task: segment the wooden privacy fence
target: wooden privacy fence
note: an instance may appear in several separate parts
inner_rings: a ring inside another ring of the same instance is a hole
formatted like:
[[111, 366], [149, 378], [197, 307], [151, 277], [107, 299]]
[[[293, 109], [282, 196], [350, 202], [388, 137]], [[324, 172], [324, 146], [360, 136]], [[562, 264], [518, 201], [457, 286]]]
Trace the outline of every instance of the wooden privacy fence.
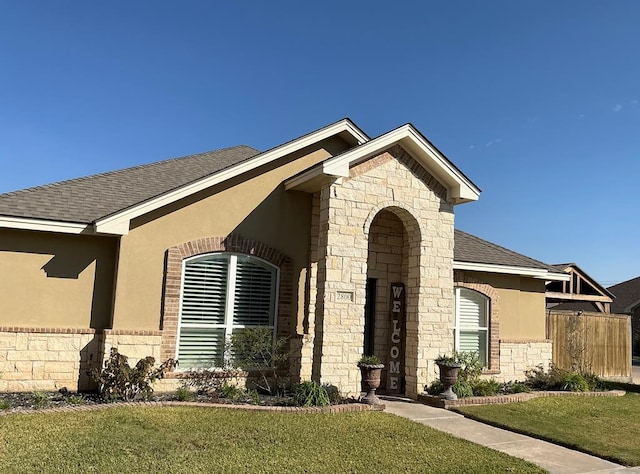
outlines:
[[593, 373], [602, 377], [608, 377], [627, 378], [631, 377], [631, 321], [628, 315], [591, 312], [571, 311], [559, 311], [547, 310], [547, 338], [553, 341], [553, 351], [552, 360], [555, 365], [562, 368], [572, 368]]

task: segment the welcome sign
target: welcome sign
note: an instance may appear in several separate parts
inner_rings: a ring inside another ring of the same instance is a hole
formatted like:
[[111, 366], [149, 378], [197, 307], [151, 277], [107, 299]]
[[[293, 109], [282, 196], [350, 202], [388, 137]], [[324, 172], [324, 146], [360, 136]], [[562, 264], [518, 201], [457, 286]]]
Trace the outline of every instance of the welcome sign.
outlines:
[[404, 389], [404, 358], [405, 306], [405, 287], [403, 283], [391, 283], [390, 314], [390, 344], [389, 354], [387, 391], [390, 393], [403, 393]]

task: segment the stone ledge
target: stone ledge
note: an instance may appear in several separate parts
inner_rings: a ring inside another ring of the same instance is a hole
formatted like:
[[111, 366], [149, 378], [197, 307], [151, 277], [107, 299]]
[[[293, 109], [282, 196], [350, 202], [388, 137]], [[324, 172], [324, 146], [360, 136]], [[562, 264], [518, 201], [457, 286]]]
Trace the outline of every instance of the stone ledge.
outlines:
[[555, 391], [544, 391], [482, 397], [469, 397], [456, 400], [446, 400], [439, 397], [422, 393], [418, 395], [418, 401], [424, 404], [435, 407], [448, 409], [463, 406], [481, 405], [514, 403], [527, 401], [537, 398], [541, 398], [563, 396], [584, 396], [607, 397], [623, 396], [626, 392], [622, 390], [611, 390], [600, 392], [577, 392]]
[[0, 411], [0, 417], [18, 414], [61, 413], [68, 413], [82, 411], [93, 411], [121, 407], [155, 407], [178, 406], [210, 408], [240, 409], [252, 411], [259, 411], [283, 413], [308, 414], [328, 414], [354, 412], [375, 411], [382, 411], [386, 407], [383, 405], [371, 405], [359, 403], [354, 403], [338, 405], [333, 405], [324, 407], [269, 406], [251, 405], [196, 402], [164, 401], [153, 401], [147, 402], [142, 401], [138, 402], [123, 402], [107, 403], [91, 405], [82, 405], [37, 409], [21, 409], [6, 411]]

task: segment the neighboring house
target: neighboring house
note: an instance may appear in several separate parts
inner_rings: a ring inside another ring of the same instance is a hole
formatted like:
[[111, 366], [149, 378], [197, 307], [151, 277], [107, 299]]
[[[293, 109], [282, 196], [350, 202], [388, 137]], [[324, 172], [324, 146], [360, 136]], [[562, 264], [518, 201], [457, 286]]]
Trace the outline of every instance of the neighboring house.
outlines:
[[156, 359], [179, 358], [181, 368], [215, 366], [232, 331], [263, 326], [290, 340], [289, 372], [292, 380], [311, 379], [336, 385], [345, 394], [359, 391], [358, 359], [365, 352], [379, 355], [387, 367], [383, 389], [415, 397], [436, 375], [433, 359], [456, 348], [479, 350], [488, 372], [503, 380], [521, 378], [524, 369], [551, 360], [551, 342], [545, 339], [545, 282], [569, 280], [565, 272], [454, 229], [454, 207], [478, 199], [480, 189], [410, 124], [371, 139], [349, 119], [345, 119], [262, 153], [244, 145], [0, 195], [0, 373], [0, 391], [86, 387], [86, 369], [99, 366], [112, 346], [134, 359], [152, 354]]
[[632, 315], [631, 316], [632, 332], [634, 335], [633, 351], [635, 356], [640, 356], [640, 276], [609, 287], [608, 289], [615, 297], [612, 307], [612, 312]]

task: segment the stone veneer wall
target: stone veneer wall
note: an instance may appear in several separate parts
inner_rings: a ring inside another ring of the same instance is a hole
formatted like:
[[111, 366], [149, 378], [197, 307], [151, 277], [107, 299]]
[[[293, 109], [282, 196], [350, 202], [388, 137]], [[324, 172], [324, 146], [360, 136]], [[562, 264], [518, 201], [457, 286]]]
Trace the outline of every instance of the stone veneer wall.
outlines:
[[363, 352], [364, 311], [369, 229], [374, 218], [382, 210], [390, 210], [402, 221], [408, 237], [406, 352], [406, 369], [407, 395], [414, 398], [431, 377], [433, 361], [439, 353], [448, 352], [452, 350], [453, 304], [453, 207], [446, 199], [446, 189], [398, 145], [383, 153], [353, 167], [348, 178], [323, 187], [320, 192], [319, 215], [317, 289], [312, 288], [315, 314], [314, 371], [323, 382], [335, 384], [345, 394], [359, 393], [360, 374], [356, 364]]
[[499, 381], [504, 382], [512, 380], [525, 380], [524, 372], [529, 369], [535, 367], [540, 364], [547, 368], [552, 359], [552, 340], [500, 340], [500, 373], [492, 376], [494, 378]]
[[87, 388], [88, 379], [85, 371], [101, 363], [102, 335], [91, 329], [42, 328], [0, 327], [0, 391], [13, 391], [56, 390], [65, 387], [70, 390]]
[[133, 366], [138, 360], [147, 356], [153, 356], [160, 364], [161, 331], [99, 330], [88, 329], [0, 327], [0, 391], [10, 391], [57, 390], [64, 387], [70, 390], [85, 390], [94, 388], [86, 372], [93, 368], [101, 368], [112, 347], [118, 348], [119, 352], [129, 357], [129, 364]]

